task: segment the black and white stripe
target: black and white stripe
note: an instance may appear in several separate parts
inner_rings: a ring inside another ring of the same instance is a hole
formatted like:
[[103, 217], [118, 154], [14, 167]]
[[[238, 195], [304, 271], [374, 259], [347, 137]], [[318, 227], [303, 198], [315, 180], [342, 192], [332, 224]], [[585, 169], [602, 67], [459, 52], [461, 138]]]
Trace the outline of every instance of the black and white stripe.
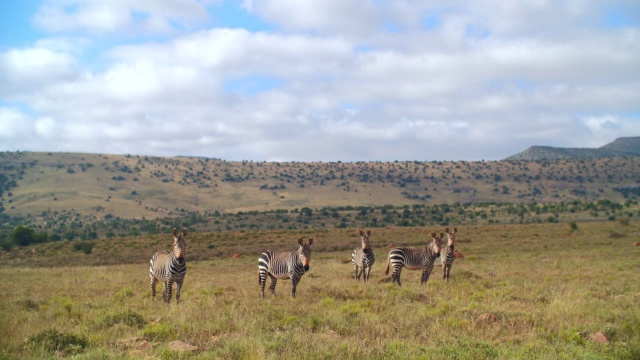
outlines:
[[371, 230], [369, 230], [365, 233], [361, 229], [360, 233], [361, 240], [361, 247], [354, 249], [352, 253], [352, 262], [354, 267], [355, 277], [356, 282], [360, 282], [360, 276], [363, 275], [364, 281], [367, 282], [370, 276], [371, 269], [375, 261], [374, 254], [369, 242], [371, 234]]
[[444, 230], [448, 237], [447, 245], [442, 251], [441, 259], [443, 272], [443, 279], [448, 283], [449, 278], [452, 265], [455, 259], [454, 249], [455, 241], [455, 234], [457, 233], [457, 229], [455, 226], [452, 232], [447, 228]]
[[309, 266], [311, 250], [310, 246], [313, 244], [313, 238], [309, 238], [308, 243], [305, 243], [301, 237], [298, 241], [299, 247], [297, 250], [289, 251], [275, 251], [267, 250], [260, 255], [259, 260], [259, 276], [260, 296], [264, 299], [264, 291], [267, 275], [272, 280], [269, 289], [274, 296], [277, 279], [290, 279], [292, 287], [291, 297], [295, 298], [297, 285], [304, 273], [309, 270]]
[[153, 301], [156, 293], [156, 284], [159, 280], [163, 282], [163, 300], [169, 304], [172, 296], [172, 288], [174, 281], [176, 284], [176, 303], [179, 303], [180, 294], [186, 273], [186, 263], [185, 259], [186, 247], [186, 243], [185, 239], [188, 233], [186, 227], [181, 234], [174, 227], [173, 231], [174, 241], [174, 248], [173, 252], [160, 251], [155, 253], [150, 261], [150, 273], [151, 295]]
[[421, 284], [425, 284], [428, 280], [434, 265], [435, 259], [440, 256], [441, 244], [441, 240], [444, 235], [442, 232], [438, 238], [435, 232], [431, 234], [433, 241], [423, 248], [418, 249], [403, 247], [394, 248], [390, 251], [386, 268], [385, 275], [388, 275], [390, 267], [393, 267], [392, 282], [401, 286], [400, 274], [403, 267], [409, 270], [422, 270]]

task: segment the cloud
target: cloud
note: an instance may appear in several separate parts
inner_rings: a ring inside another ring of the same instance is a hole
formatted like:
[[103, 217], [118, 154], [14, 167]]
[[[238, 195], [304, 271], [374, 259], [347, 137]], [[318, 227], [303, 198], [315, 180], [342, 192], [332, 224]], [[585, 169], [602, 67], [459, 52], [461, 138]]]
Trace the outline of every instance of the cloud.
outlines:
[[[577, 146], [639, 134], [637, 113], [640, 102], [640, 27], [626, 21], [612, 27], [603, 20], [603, 4], [578, 1], [505, 3], [500, 1], [473, 3], [458, 1], [295, 1], [245, 0], [243, 16], [253, 16], [274, 25], [269, 31], [205, 26], [220, 3], [200, 1], [113, 1], [46, 0], [34, 18], [35, 23], [53, 36], [35, 40], [31, 46], [7, 48], [0, 53], [0, 110], [6, 146], [56, 150], [173, 155], [201, 155], [232, 159], [333, 160], [472, 160], [505, 158], [532, 145]], [[613, 6], [636, 11], [632, 4], [617, 2]], [[8, 123], [21, 124], [11, 130]]]
[[50, 84], [69, 80], [76, 76], [76, 62], [74, 57], [67, 53], [55, 51], [39, 47], [33, 47], [24, 49], [11, 49], [8, 51], [0, 54], [0, 96], [12, 98], [30, 93], [36, 92], [41, 88]]
[[101, 1], [79, 0], [46, 0], [34, 16], [34, 22], [43, 29], [56, 32], [81, 30], [99, 34], [143, 31], [149, 33], [170, 33], [177, 29], [188, 28], [192, 22], [205, 22], [209, 16], [206, 8], [207, 2], [195, 0], [141, 0], [137, 1], [115, 0]]
[[310, 0], [306, 1], [288, 0], [254, 0], [245, 2], [245, 8], [269, 22], [274, 23], [289, 31], [298, 32], [308, 32], [320, 34], [348, 34], [363, 35], [370, 34], [376, 31], [380, 16], [378, 8], [371, 2], [367, 0]]

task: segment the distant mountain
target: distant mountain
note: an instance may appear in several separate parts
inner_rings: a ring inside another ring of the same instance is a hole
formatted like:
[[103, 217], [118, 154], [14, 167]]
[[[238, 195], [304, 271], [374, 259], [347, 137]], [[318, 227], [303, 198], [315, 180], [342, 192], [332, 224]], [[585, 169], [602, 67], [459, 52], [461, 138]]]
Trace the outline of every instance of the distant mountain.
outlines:
[[599, 158], [605, 157], [628, 156], [640, 156], [640, 137], [623, 137], [616, 140], [599, 148], [561, 148], [546, 146], [533, 146], [504, 160], [525, 160], [530, 161], [535, 160], [570, 159]]
[[616, 152], [617, 153], [634, 156], [640, 155], [640, 137], [623, 137], [615, 140], [614, 141], [599, 148], [600, 150]]

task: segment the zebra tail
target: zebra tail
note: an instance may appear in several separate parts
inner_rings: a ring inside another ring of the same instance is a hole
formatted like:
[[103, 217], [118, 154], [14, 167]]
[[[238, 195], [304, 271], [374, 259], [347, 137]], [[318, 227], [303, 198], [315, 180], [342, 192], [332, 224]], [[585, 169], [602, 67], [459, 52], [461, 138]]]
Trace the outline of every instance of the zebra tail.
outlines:
[[390, 266], [390, 256], [389, 254], [388, 259], [385, 271], [385, 275], [388, 275]]

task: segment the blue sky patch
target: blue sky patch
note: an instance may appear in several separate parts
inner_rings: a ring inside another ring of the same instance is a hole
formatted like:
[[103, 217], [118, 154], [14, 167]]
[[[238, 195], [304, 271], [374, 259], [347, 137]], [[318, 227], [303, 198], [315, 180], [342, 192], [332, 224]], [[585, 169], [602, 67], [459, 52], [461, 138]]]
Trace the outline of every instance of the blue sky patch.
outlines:
[[223, 83], [223, 90], [228, 93], [233, 93], [248, 96], [254, 96], [261, 93], [269, 91], [273, 89], [281, 87], [285, 82], [280, 79], [272, 76], [258, 75], [255, 74], [233, 78], [228, 80]]

